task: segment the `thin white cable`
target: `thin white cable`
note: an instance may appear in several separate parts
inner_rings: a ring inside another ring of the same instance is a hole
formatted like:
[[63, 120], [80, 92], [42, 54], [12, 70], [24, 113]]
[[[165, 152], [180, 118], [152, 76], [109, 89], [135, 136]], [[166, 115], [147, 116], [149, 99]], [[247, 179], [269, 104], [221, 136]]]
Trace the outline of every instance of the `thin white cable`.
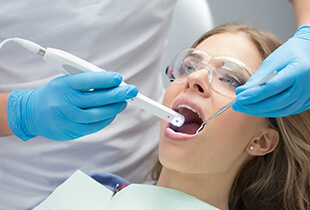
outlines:
[[15, 42], [15, 38], [9, 38], [5, 40], [0, 43], [0, 49], [6, 44], [9, 42]]
[[34, 53], [38, 53], [41, 49], [45, 49], [43, 48], [39, 45], [35, 43], [28, 40], [23, 39], [19, 38], [9, 38], [0, 43], [0, 49], [6, 44], [9, 42], [13, 42], [17, 43], [30, 51]]

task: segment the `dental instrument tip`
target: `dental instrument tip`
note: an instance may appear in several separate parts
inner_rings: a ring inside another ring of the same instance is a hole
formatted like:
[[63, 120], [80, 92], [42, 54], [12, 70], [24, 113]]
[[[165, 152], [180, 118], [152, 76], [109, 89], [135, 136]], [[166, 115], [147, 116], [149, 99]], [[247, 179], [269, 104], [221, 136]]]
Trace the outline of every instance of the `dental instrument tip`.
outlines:
[[195, 134], [198, 134], [203, 128], [206, 123], [206, 122], [207, 121], [203, 122], [196, 132]]

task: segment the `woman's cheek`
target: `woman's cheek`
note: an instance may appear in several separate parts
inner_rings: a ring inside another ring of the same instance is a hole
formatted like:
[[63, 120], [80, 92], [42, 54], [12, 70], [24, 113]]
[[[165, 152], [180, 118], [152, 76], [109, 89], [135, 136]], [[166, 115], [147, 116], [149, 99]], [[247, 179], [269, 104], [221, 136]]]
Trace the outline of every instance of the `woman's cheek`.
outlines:
[[180, 91], [178, 89], [172, 82], [167, 88], [165, 92], [165, 93], [162, 104], [170, 108], [172, 107], [173, 101], [174, 101], [176, 97], [178, 92]]
[[222, 118], [219, 123], [221, 128], [231, 135], [229, 136], [239, 139], [247, 139], [252, 138], [255, 134], [257, 129], [261, 127], [262, 125], [261, 121], [262, 120], [257, 117], [251, 116], [243, 113], [237, 112], [233, 111], [235, 110], [229, 109], [231, 110], [227, 110], [227, 112], [222, 114]]

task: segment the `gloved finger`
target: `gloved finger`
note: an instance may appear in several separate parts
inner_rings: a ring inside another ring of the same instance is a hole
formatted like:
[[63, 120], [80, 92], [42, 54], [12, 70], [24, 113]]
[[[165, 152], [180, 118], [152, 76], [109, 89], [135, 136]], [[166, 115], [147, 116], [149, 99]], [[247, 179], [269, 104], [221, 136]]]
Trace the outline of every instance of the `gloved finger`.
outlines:
[[294, 111], [293, 108], [297, 104], [302, 102], [299, 99], [299, 94], [297, 94], [292, 97], [292, 92], [294, 92], [294, 88], [290, 88], [289, 90], [286, 90], [276, 95], [274, 95], [259, 102], [250, 104], [242, 105], [244, 104], [236, 104], [235, 101], [232, 104], [232, 108], [236, 111], [242, 112], [251, 115], [255, 116], [268, 117], [280, 117], [288, 115], [288, 112], [290, 112]]
[[[287, 105], [281, 106], [276, 105], [275, 100], [275, 98], [278, 96], [273, 96], [257, 103], [242, 105], [244, 104], [235, 104], [233, 101], [232, 106], [233, 110], [245, 113], [249, 115], [265, 117], [278, 117], [273, 114], [278, 110], [282, 110], [282, 109], [287, 107]], [[278, 94], [279, 98], [284, 96], [282, 94]]]
[[127, 104], [126, 102], [120, 102], [118, 103], [112, 104], [104, 106], [85, 109], [81, 109], [77, 107], [73, 106], [69, 108], [63, 108], [61, 111], [64, 116], [70, 120], [76, 123], [93, 123], [101, 121], [109, 118], [114, 117], [121, 112], [126, 108]]
[[80, 123], [76, 123], [72, 122], [68, 130], [67, 128], [66, 132], [62, 132], [61, 135], [55, 135], [51, 138], [49, 138], [53, 140], [62, 141], [73, 140], [92, 133], [97, 132], [102, 129], [109, 125], [115, 118], [116, 117], [112, 117], [98, 122], [86, 124]]
[[138, 93], [138, 89], [133, 85], [126, 85], [124, 86], [120, 86], [110, 89], [94, 90], [96, 91], [79, 92], [79, 91], [75, 94], [68, 96], [71, 103], [80, 108], [88, 108], [93, 107], [104, 106], [110, 104], [121, 102], [132, 98], [136, 96]]
[[103, 89], [112, 88], [117, 86], [122, 82], [122, 78], [120, 74], [115, 72], [103, 71], [101, 72], [87, 72], [79, 74], [72, 75], [66, 76], [63, 77], [64, 80], [71, 88], [82, 91], [87, 91], [91, 89]]
[[79, 130], [81, 131], [80, 134], [82, 136], [87, 135], [92, 133], [97, 132], [104, 128], [110, 124], [112, 123], [115, 118], [115, 115], [114, 117], [108, 118], [101, 121], [96, 122], [87, 124], [79, 124]]
[[[297, 101], [294, 102], [296, 103], [293, 103], [288, 106], [284, 107], [280, 109], [281, 108], [272, 107], [276, 109], [274, 110], [265, 110], [265, 111], [260, 113], [256, 112], [252, 109], [253, 112], [249, 111], [250, 112], [252, 112], [248, 114], [250, 115], [262, 117], [266, 117], [270, 118], [271, 117], [275, 118], [280, 117], [285, 117], [289, 115], [296, 114], [300, 113], [299, 109], [295, 109], [294, 107], [296, 106]], [[241, 110], [244, 107], [240, 107]], [[246, 109], [249, 107], [245, 107]], [[252, 105], [254, 106], [256, 105]], [[252, 107], [254, 108], [256, 107]]]
[[[264, 110], [263, 112], [259, 112], [255, 111], [255, 105], [244, 106], [242, 105], [240, 106], [238, 106], [238, 110], [234, 110], [236, 111], [248, 114], [249, 115], [261, 117], [269, 117], [267, 118], [274, 117], [279, 117], [276, 115], [284, 111], [282, 109], [272, 110], [273, 111]], [[235, 108], [236, 107], [232, 108], [235, 109]]]
[[289, 71], [292, 69], [287, 69], [286, 71], [282, 71], [278, 73], [275, 77], [268, 81], [266, 83], [255, 87], [249, 88], [245, 90], [237, 95], [235, 101], [235, 105], [245, 105], [245, 106], [249, 104], [259, 103], [261, 101], [271, 97], [279, 94], [290, 88], [294, 85], [295, 80], [296, 79], [289, 76]]

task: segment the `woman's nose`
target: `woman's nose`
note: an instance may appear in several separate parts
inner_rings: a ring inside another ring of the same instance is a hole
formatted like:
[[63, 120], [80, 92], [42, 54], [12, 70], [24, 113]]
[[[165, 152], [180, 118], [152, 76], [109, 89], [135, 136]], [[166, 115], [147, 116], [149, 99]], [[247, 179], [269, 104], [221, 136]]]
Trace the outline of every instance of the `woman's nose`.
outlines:
[[209, 97], [211, 88], [209, 81], [209, 70], [205, 69], [201, 69], [201, 70], [194, 72], [189, 75], [186, 80], [186, 89], [190, 91], [194, 91], [204, 97]]

